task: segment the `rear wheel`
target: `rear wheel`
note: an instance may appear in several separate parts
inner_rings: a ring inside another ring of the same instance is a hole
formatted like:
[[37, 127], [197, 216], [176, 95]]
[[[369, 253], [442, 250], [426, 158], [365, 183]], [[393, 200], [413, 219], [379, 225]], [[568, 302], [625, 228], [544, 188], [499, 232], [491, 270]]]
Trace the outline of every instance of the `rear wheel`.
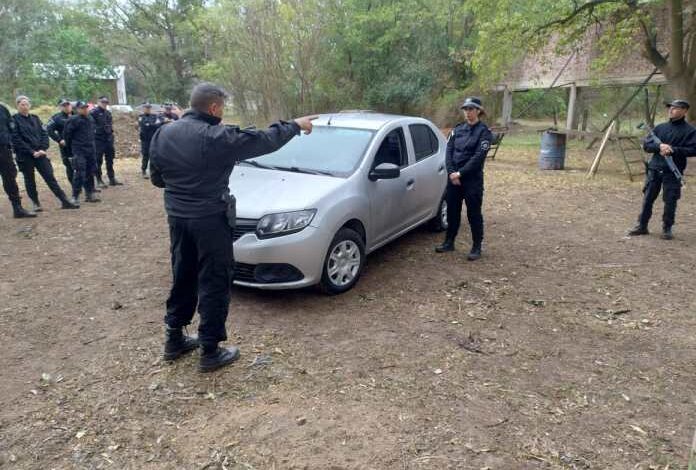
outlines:
[[360, 235], [355, 231], [349, 228], [342, 228], [337, 232], [330, 245], [325, 258], [322, 276], [319, 286], [323, 292], [332, 295], [343, 293], [351, 289], [357, 282], [364, 266], [365, 252], [365, 245]]
[[446, 231], [448, 226], [447, 215], [448, 208], [447, 207], [447, 200], [443, 197], [440, 201], [437, 211], [436, 215], [429, 221], [429, 227], [432, 231], [439, 232]]

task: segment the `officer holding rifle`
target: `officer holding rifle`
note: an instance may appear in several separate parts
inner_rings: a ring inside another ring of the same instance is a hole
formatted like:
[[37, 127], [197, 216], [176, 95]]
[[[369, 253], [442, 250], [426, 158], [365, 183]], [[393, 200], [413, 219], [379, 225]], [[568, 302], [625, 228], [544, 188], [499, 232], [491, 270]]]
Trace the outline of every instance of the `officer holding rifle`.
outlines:
[[664, 205], [662, 238], [666, 240], [674, 239], [672, 230], [675, 220], [677, 202], [681, 196], [682, 176], [687, 164], [687, 157], [696, 156], [696, 128], [686, 122], [685, 118], [689, 108], [689, 103], [684, 100], [675, 100], [666, 104], [669, 110], [669, 121], [658, 125], [645, 140], [643, 147], [646, 152], [653, 153], [647, 167], [643, 203], [637, 226], [629, 232], [630, 236], [648, 235], [648, 224], [652, 214], [653, 204], [662, 190]]

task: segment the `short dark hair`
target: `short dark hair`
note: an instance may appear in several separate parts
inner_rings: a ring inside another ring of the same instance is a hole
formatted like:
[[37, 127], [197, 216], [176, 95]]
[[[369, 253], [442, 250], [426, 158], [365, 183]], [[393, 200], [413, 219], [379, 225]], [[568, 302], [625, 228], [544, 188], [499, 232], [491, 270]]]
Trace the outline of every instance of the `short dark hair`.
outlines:
[[201, 112], [206, 112], [212, 103], [224, 103], [229, 96], [229, 94], [222, 88], [214, 84], [204, 82], [195, 86], [191, 92], [190, 103], [191, 108]]

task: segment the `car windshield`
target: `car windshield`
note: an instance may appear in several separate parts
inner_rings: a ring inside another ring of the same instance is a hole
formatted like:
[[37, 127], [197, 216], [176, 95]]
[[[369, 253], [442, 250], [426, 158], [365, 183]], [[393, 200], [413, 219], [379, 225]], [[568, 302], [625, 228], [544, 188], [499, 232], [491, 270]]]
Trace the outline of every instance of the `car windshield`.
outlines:
[[361, 161], [374, 132], [370, 130], [322, 126], [315, 126], [311, 134], [297, 136], [280, 149], [272, 153], [251, 159], [245, 162], [258, 167], [269, 167], [273, 169], [322, 174], [345, 177], [353, 173]]

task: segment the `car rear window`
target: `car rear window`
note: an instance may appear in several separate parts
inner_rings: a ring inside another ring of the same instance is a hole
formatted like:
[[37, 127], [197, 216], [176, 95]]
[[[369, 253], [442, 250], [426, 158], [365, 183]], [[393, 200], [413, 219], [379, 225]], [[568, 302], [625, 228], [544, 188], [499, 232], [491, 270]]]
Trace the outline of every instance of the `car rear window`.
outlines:
[[411, 124], [409, 127], [414, 148], [416, 160], [417, 161], [421, 160], [437, 153], [439, 149], [439, 141], [429, 126], [422, 124]]

